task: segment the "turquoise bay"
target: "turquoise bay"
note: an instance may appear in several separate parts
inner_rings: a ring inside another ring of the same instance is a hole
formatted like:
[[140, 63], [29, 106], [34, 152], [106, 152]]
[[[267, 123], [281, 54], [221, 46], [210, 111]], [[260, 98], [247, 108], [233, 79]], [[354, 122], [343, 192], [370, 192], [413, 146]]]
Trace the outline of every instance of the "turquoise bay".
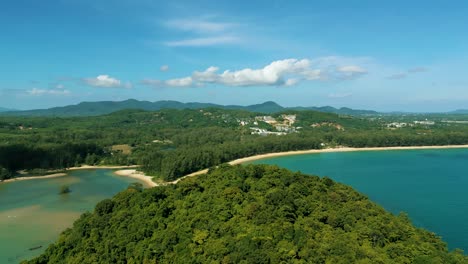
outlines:
[[[19, 181], [8, 183], [0, 183], [0, 263], [18, 263], [22, 260], [36, 256], [43, 252], [48, 245], [56, 240], [61, 231], [72, 226], [73, 222], [84, 212], [92, 210], [97, 203], [105, 198], [109, 198], [128, 187], [128, 185], [136, 180], [131, 178], [114, 175], [111, 170], [100, 169], [98, 170], [80, 170], [71, 172], [65, 177]], [[58, 195], [61, 185], [69, 185], [72, 192], [64, 195]], [[35, 250], [29, 250], [39, 246], [43, 246]]]
[[351, 186], [388, 210], [396, 214], [402, 211], [407, 212], [415, 225], [429, 230], [441, 236], [443, 240], [447, 242], [450, 249], [459, 248], [468, 253], [468, 149], [435, 149], [433, 150], [403, 150], [348, 152], [311, 154], [279, 157], [259, 160], [251, 162], [257, 164], [273, 164], [296, 171], [322, 176], [327, 176], [337, 181]]

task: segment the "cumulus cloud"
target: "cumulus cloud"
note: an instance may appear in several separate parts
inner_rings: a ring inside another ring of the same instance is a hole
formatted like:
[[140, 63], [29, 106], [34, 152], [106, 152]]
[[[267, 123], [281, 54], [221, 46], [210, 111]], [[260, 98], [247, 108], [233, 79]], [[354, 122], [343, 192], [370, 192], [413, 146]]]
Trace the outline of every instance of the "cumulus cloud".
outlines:
[[29, 95], [35, 96], [48, 95], [57, 95], [55, 96], [64, 95], [68, 95], [72, 93], [68, 90], [60, 89], [46, 89], [32, 88], [31, 90], [27, 90], [26, 93]]
[[183, 87], [200, 86], [206, 84], [219, 84], [227, 86], [293, 86], [305, 80], [331, 80], [354, 79], [368, 72], [361, 67], [354, 65], [342, 65], [324, 69], [318, 69], [314, 68], [313, 61], [306, 59], [287, 59], [275, 61], [262, 68], [256, 69], [247, 68], [235, 71], [227, 70], [220, 72], [220, 68], [212, 66], [203, 71], [195, 71], [191, 76], [163, 81], [147, 79], [142, 81], [142, 84], [160, 87], [164, 86], [171, 87]]
[[123, 83], [119, 80], [108, 75], [100, 75], [94, 78], [87, 78], [83, 79], [84, 83], [88, 85], [93, 87], [106, 88], [130, 88], [132, 87], [131, 83], [127, 82], [128, 83]]
[[160, 71], [161, 71], [165, 72], [169, 70], [169, 66], [167, 65], [163, 65], [160, 67]]

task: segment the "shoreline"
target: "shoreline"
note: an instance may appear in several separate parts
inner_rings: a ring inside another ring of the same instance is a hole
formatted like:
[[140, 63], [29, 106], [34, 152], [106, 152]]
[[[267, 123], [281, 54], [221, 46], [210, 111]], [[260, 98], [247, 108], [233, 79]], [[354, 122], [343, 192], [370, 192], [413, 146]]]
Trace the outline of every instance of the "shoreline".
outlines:
[[[241, 158], [226, 162], [230, 165], [236, 165], [258, 160], [270, 158], [288, 156], [310, 154], [330, 153], [345, 152], [372, 151], [381, 151], [404, 150], [413, 150], [436, 149], [461, 149], [468, 148], [468, 145], [443, 145], [437, 146], [408, 146], [386, 147], [367, 147], [363, 148], [345, 147], [340, 147], [321, 149], [300, 150], [296, 151], [277, 152], [273, 153], [260, 154], [248, 157]], [[167, 182], [170, 184], [175, 184], [181, 180], [189, 177], [193, 177], [199, 175], [208, 173], [208, 169], [204, 169], [196, 172], [191, 173], [180, 178], [172, 182]]]
[[367, 147], [363, 148], [345, 147], [340, 147], [321, 149], [302, 150], [271, 153], [261, 154], [243, 158], [241, 158], [228, 162], [228, 164], [233, 165], [241, 164], [247, 162], [270, 158], [277, 157], [297, 155], [312, 154], [326, 153], [345, 152], [373, 151], [381, 151], [404, 150], [413, 150], [436, 149], [459, 149], [468, 148], [468, 145], [445, 145], [441, 146], [408, 146], [386, 147]]
[[136, 168], [140, 166], [138, 165], [124, 166], [98, 166], [84, 165], [80, 167], [73, 167], [65, 169], [65, 172], [46, 174], [48, 175], [39, 176], [35, 176], [17, 177], [0, 181], [0, 185], [2, 183], [6, 183], [25, 180], [44, 179], [54, 178], [59, 177], [63, 177], [68, 176], [68, 172], [71, 171], [79, 170], [94, 169], [119, 169], [132, 168]]
[[[237, 159], [227, 162], [230, 165], [236, 165], [258, 160], [276, 157], [311, 154], [345, 152], [372, 151], [410, 150], [437, 149], [459, 149], [468, 148], [468, 145], [441, 145], [439, 146], [408, 146], [386, 147], [368, 147], [362, 148], [344, 147], [340, 147], [321, 149], [316, 149], [292, 151], [269, 153], [256, 155]], [[65, 170], [69, 171], [91, 169], [121, 169], [113, 172], [119, 176], [130, 177], [142, 181], [150, 188], [170, 184], [176, 184], [183, 179], [207, 173], [209, 169], [205, 169], [188, 174], [171, 182], [165, 182], [160, 184], [153, 181], [151, 176], [146, 175], [142, 172], [139, 172], [135, 169], [141, 166], [137, 165], [123, 166], [96, 166], [84, 165], [80, 167], [72, 167]], [[0, 181], [0, 184], [21, 180], [43, 179], [67, 176], [67, 173], [57, 173], [49, 175], [21, 177]]]
[[29, 180], [40, 179], [44, 179], [60, 177], [67, 176], [67, 174], [65, 173], [56, 173], [54, 174], [50, 174], [42, 176], [35, 176], [19, 177], [8, 179], [1, 181], [0, 180], [0, 184], [3, 183], [13, 182], [18, 181]]
[[150, 188], [154, 187], [159, 186], [157, 183], [153, 182], [152, 177], [150, 176], [145, 175], [143, 172], [139, 172], [135, 169], [123, 169], [125, 170], [120, 170], [114, 171], [114, 174], [119, 176], [128, 177], [132, 178], [137, 179], [143, 182]]

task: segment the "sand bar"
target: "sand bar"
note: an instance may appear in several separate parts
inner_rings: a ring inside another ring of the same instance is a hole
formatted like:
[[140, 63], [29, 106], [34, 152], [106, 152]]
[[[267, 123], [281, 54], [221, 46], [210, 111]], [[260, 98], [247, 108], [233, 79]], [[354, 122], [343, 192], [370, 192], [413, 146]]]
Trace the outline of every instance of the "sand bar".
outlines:
[[[1, 181], [0, 182], [1, 183], [5, 183], [22, 180], [26, 180], [43, 179], [53, 178], [66, 176], [69, 174], [61, 172], [63, 173], [52, 173], [48, 175], [38, 176], [34, 176], [18, 177]], [[138, 165], [124, 166], [96, 166], [84, 165], [80, 167], [72, 167], [65, 170], [68, 171], [79, 170], [94, 169], [117, 169], [132, 168], [136, 168], [140, 166]]]
[[18, 181], [26, 180], [41, 179], [53, 178], [67, 176], [67, 174], [65, 173], [54, 173], [56, 174], [52, 174], [41, 176], [36, 176], [18, 177], [14, 178], [5, 180], [4, 181], [0, 181], [0, 183], [4, 183]]

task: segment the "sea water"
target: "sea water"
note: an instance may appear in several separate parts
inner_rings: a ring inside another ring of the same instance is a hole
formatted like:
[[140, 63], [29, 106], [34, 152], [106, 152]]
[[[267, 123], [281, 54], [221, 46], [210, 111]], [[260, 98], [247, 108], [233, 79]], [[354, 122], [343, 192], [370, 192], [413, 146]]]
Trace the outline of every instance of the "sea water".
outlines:
[[275, 164], [279, 166], [304, 173], [330, 177], [336, 181], [349, 185], [392, 213], [406, 212], [416, 226], [424, 228], [439, 235], [448, 245], [450, 249], [459, 248], [468, 253], [468, 149], [435, 149], [433, 150], [400, 150], [378, 151], [346, 152], [311, 154], [279, 157], [260, 160], [251, 163], [260, 164]]
[[[42, 253], [50, 243], [54, 242], [62, 231], [71, 226], [76, 219], [84, 212], [91, 211], [97, 203], [105, 198], [109, 198], [128, 187], [130, 183], [138, 181], [131, 178], [114, 175], [111, 170], [100, 169], [96, 170], [81, 170], [70, 172], [68, 176], [45, 179], [39, 179], [0, 183], [0, 263], [18, 263], [22, 260], [29, 259]], [[60, 188], [65, 185], [69, 186], [72, 192], [65, 194], [59, 194]]]

